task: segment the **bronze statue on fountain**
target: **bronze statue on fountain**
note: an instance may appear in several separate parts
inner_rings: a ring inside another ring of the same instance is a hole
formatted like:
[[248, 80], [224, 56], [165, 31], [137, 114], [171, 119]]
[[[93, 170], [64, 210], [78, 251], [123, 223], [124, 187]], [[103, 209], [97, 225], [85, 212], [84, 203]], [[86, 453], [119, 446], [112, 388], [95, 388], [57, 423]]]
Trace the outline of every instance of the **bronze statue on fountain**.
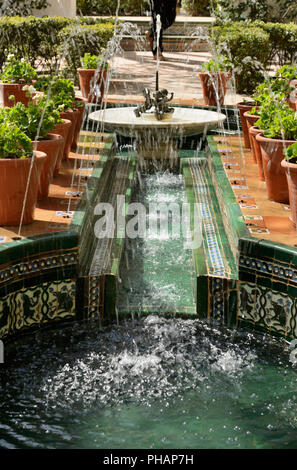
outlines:
[[165, 89], [159, 90], [157, 88], [152, 97], [149, 88], [144, 88], [143, 93], [145, 100], [144, 104], [139, 105], [134, 111], [136, 116], [139, 117], [144, 113], [154, 107], [154, 113], [157, 120], [162, 120], [167, 114], [171, 114], [174, 112], [174, 108], [169, 108], [168, 104], [173, 98], [174, 94], [172, 93], [168, 96], [169, 92]]

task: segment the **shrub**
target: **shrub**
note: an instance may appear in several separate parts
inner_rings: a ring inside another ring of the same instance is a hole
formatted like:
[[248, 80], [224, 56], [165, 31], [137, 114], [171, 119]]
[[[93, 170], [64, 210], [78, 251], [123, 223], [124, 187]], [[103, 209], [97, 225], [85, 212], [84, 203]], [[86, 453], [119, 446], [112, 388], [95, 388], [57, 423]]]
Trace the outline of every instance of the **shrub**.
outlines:
[[261, 28], [269, 34], [270, 42], [270, 48], [269, 61], [277, 61], [279, 65], [283, 65], [289, 62], [290, 63], [296, 61], [297, 55], [297, 25], [294, 23], [275, 23], [269, 22], [267, 23], [258, 21], [254, 23], [254, 25]]
[[220, 0], [216, 2], [218, 7], [217, 8], [215, 14], [220, 21], [235, 21], [248, 19], [253, 21], [258, 20], [277, 22], [281, 22], [296, 21], [297, 13], [296, 0], [249, 0]]
[[71, 72], [72, 76], [76, 78], [77, 70], [81, 65], [81, 58], [87, 53], [93, 52], [92, 54], [100, 56], [102, 52], [113, 35], [114, 31], [114, 25], [110, 23], [103, 24], [87, 25], [73, 25], [63, 29], [60, 34], [60, 54], [64, 57]]
[[[70, 62], [73, 66], [74, 55], [73, 52], [76, 47], [76, 39], [75, 34], [71, 34], [71, 30], [80, 31], [77, 37], [78, 47], [82, 51], [83, 39], [83, 34], [86, 33], [87, 39], [84, 49], [85, 52], [93, 52], [93, 46], [100, 43], [99, 51], [104, 48], [111, 34], [106, 34], [106, 30], [113, 31], [113, 20], [109, 19], [82, 18], [76, 19], [57, 17], [49, 17], [39, 18], [31, 16], [29, 17], [5, 17], [0, 17], [0, 69], [2, 69], [4, 63], [9, 53], [13, 53], [19, 59], [25, 57], [31, 65], [37, 68], [42, 68], [54, 73], [60, 63], [63, 53], [67, 54], [71, 50], [71, 55]], [[88, 24], [94, 25], [97, 36], [96, 41], [91, 41], [88, 29]], [[62, 47], [71, 37], [71, 45]], [[73, 74], [76, 67], [72, 66]], [[77, 56], [75, 59], [77, 64]]]
[[[118, 0], [77, 0], [77, 10], [80, 14], [85, 15], [115, 15], [117, 10], [118, 4]], [[144, 0], [121, 0], [119, 10], [119, 15], [141, 15], [148, 7], [148, 1]]]
[[59, 32], [65, 27], [69, 25], [72, 20], [68, 18], [56, 17], [51, 17], [39, 18], [31, 16], [32, 17], [0, 17], [0, 67], [2, 67], [6, 57], [10, 53], [14, 53], [16, 58], [20, 59], [26, 57], [32, 66], [44, 66], [53, 70], [59, 60], [58, 50]]
[[213, 26], [212, 33], [213, 40], [220, 54], [227, 56], [232, 64], [236, 79], [237, 88], [237, 92], [250, 94], [259, 83], [263, 81], [265, 69], [268, 63], [269, 55], [269, 34], [259, 27], [251, 26], [243, 22], [239, 23], [229, 23], [223, 26]]
[[19, 1], [11, 0], [0, 0], [0, 11], [2, 15], [12, 16], [19, 15], [30, 15], [33, 9], [39, 10], [47, 7], [49, 4], [47, 0], [23, 0]]
[[211, 4], [211, 0], [182, 0], [182, 7], [185, 11], [187, 13], [190, 15], [195, 16], [208, 16], [211, 14], [212, 8]]

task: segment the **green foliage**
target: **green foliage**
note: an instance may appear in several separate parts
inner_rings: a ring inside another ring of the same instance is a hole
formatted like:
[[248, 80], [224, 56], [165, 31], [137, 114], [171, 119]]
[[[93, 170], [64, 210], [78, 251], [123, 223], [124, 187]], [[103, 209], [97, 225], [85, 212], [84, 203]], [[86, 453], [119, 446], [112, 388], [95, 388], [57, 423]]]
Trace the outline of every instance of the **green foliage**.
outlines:
[[[87, 34], [87, 43], [83, 53], [78, 54], [81, 58], [85, 52], [91, 52], [97, 54], [97, 50], [92, 49], [95, 42], [100, 42], [100, 49], [105, 47], [111, 35], [107, 35], [99, 28], [113, 29], [113, 19], [80, 18], [76, 19], [57, 17], [47, 17], [39, 18], [31, 16], [27, 17], [10, 17], [4, 16], [0, 18], [0, 69], [1, 69], [9, 53], [14, 53], [16, 58], [19, 59], [26, 57], [30, 64], [38, 68], [43, 68], [52, 72], [56, 71], [63, 57], [63, 53], [67, 54], [69, 49], [72, 51], [76, 49], [76, 39], [75, 34], [71, 34], [70, 24], [76, 30], [93, 26], [98, 26], [98, 35], [102, 34], [101, 38], [97, 37], [96, 41], [90, 41], [90, 33]], [[77, 36], [78, 47], [81, 51], [83, 34], [82, 32]], [[71, 45], [65, 45], [64, 42], [69, 40], [71, 38]], [[73, 78], [77, 75], [72, 66]], [[64, 34], [60, 34], [65, 28], [69, 28]], [[70, 60], [71, 64], [73, 60], [73, 53]]]
[[214, 26], [212, 30], [212, 37], [216, 47], [221, 54], [229, 58], [233, 66], [233, 70], [236, 78], [237, 92], [250, 94], [258, 84], [262, 82], [264, 77], [264, 72], [268, 62], [269, 54], [269, 34], [258, 27], [251, 26], [245, 23], [229, 23], [222, 26]]
[[33, 151], [33, 147], [31, 139], [23, 132], [15, 124], [8, 121], [0, 122], [0, 159], [12, 159], [27, 158], [32, 157]]
[[48, 132], [52, 131], [56, 124], [62, 122], [59, 111], [53, 101], [54, 100], [48, 100], [46, 96], [43, 96], [35, 101], [30, 100], [28, 106], [28, 107], [19, 102], [13, 108], [5, 108], [5, 111], [0, 114], [1, 123], [9, 122], [17, 127], [27, 136], [32, 140], [45, 138]]
[[296, 60], [297, 40], [297, 24], [293, 23], [275, 23], [269, 22], [257, 21], [253, 23], [253, 24], [269, 34], [270, 50], [269, 61], [276, 61], [279, 65], [283, 65], [287, 63], [291, 63]]
[[48, 69], [49, 68], [54, 70], [60, 59], [58, 51], [59, 43], [59, 32], [65, 27], [69, 25], [72, 20], [68, 18], [56, 17], [51, 17], [39, 18], [31, 16], [29, 17], [0, 17], [0, 66], [1, 68], [6, 58], [9, 53], [14, 53], [16, 58], [20, 59], [25, 56], [30, 64], [37, 67], [42, 66]]
[[2, 15], [13, 16], [18, 15], [22, 15], [26, 16], [31, 14], [33, 9], [39, 10], [47, 7], [49, 4], [47, 0], [17, 0], [19, 1], [11, 0], [0, 0], [0, 10]]
[[81, 58], [87, 53], [100, 56], [102, 52], [105, 48], [108, 42], [112, 37], [114, 33], [114, 24], [110, 23], [90, 25], [73, 25], [63, 29], [60, 34], [60, 53], [65, 59], [73, 77], [76, 77], [77, 73], [77, 68], [81, 67]]
[[295, 117], [295, 111], [290, 108], [288, 104], [280, 99], [279, 102], [275, 96], [275, 99], [268, 101], [261, 106], [260, 118], [257, 122], [257, 126], [264, 131], [264, 136], [277, 139], [293, 140], [297, 140], [297, 121]]
[[[115, 15], [117, 10], [118, 4], [118, 0], [77, 0], [77, 10], [80, 14], [85, 15]], [[119, 10], [119, 15], [139, 15], [143, 14], [146, 9], [148, 9], [148, 0], [121, 0]]]
[[226, 0], [217, 0], [216, 3], [215, 15], [219, 21], [226, 22], [224, 21], [252, 20], [250, 21], [261, 20], [267, 22], [281, 22], [296, 21], [297, 11], [296, 0], [280, 0], [272, 2], [271, 0]]
[[56, 76], [51, 76], [47, 77], [40, 77], [35, 86], [36, 89], [43, 92], [50, 97], [53, 103], [55, 109], [57, 109], [61, 112], [70, 109], [74, 109], [76, 105], [75, 102], [75, 94], [74, 85], [72, 81], [68, 79], [63, 78]]
[[292, 163], [296, 164], [297, 162], [297, 142], [287, 147], [286, 152], [284, 152], [285, 158], [288, 162], [289, 160], [291, 164]]
[[37, 78], [37, 74], [33, 67], [27, 62], [23, 59], [18, 60], [13, 54], [8, 54], [7, 61], [4, 66], [3, 72], [0, 76], [0, 81], [7, 83], [31, 83]]
[[108, 63], [104, 62], [104, 60], [99, 56], [89, 54], [91, 53], [86, 53], [82, 59], [82, 65], [84, 69], [97, 69], [99, 66], [101, 70], [102, 69], [107, 69], [108, 67]]
[[231, 69], [231, 64], [229, 60], [225, 57], [221, 56], [217, 56], [215, 59], [211, 59], [207, 62], [202, 64], [201, 66], [201, 70], [205, 72], [213, 73], [226, 71], [230, 71]]
[[185, 11], [188, 14], [194, 16], [211, 16], [212, 8], [212, 3], [214, 3], [210, 0], [182, 0], [182, 7]]

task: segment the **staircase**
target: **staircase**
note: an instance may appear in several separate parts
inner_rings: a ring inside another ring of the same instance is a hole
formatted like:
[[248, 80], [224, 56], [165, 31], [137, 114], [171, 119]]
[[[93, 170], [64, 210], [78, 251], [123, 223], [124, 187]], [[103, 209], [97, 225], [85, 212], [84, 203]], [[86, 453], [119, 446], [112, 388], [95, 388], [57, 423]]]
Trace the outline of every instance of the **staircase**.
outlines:
[[[210, 48], [207, 39], [207, 34], [209, 29], [214, 21], [214, 18], [208, 17], [197, 17], [177, 16], [175, 23], [163, 33], [163, 46], [165, 52], [207, 52]], [[149, 49], [145, 36], [145, 32], [149, 29], [151, 20], [150, 16], [145, 16], [143, 17], [119, 17], [120, 21], [129, 22], [137, 26], [140, 31], [146, 48]], [[129, 51], [138, 50], [141, 46], [131, 36], [124, 36], [121, 45], [124, 51]]]

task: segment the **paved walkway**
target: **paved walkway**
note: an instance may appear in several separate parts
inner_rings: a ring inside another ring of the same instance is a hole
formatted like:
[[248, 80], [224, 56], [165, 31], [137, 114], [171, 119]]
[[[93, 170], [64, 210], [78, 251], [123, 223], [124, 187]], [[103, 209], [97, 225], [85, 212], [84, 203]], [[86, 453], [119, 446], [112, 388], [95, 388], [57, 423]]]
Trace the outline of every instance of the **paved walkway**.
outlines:
[[[118, 101], [134, 103], [142, 100], [142, 91], [144, 87], [148, 87], [153, 91], [155, 87], [156, 60], [154, 60], [150, 51], [125, 51], [121, 57], [114, 57], [111, 64], [113, 69], [112, 80], [109, 89], [107, 100], [111, 102]], [[203, 104], [202, 91], [197, 72], [200, 65], [210, 59], [211, 55], [209, 52], [164, 52], [165, 62], [160, 62], [159, 79], [160, 88], [165, 88], [174, 93], [174, 103], [179, 104]], [[225, 99], [225, 105], [233, 105], [242, 100], [242, 96], [234, 93], [229, 87]]]

